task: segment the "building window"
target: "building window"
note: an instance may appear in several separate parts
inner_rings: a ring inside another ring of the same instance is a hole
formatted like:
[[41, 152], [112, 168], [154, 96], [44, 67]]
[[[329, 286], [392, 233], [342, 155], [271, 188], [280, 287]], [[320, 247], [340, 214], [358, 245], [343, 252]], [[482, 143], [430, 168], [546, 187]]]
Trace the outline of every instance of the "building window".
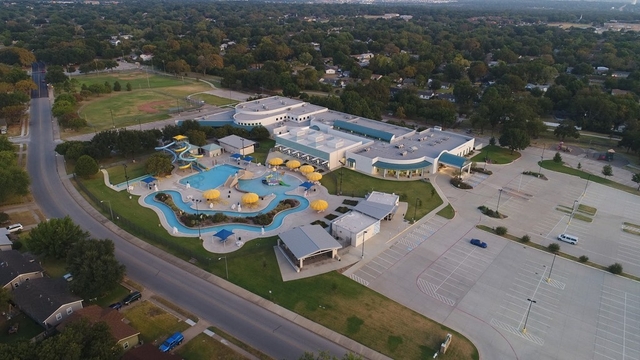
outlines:
[[56, 315], [56, 320], [58, 321], [62, 320], [62, 315], [63, 314], [59, 313], [57, 314]]
[[73, 311], [72, 307], [70, 307], [66, 309], [67, 315], [70, 315]]
[[129, 347], [129, 343], [128, 342], [124, 342], [126, 343], [123, 343], [123, 348], [126, 349]]

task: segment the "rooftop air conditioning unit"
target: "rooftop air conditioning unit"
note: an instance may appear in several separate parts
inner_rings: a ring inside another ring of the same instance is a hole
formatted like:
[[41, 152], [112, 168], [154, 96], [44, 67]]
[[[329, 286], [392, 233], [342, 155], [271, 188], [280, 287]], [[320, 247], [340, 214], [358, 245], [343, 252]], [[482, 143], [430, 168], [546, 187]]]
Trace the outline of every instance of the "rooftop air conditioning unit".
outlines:
[[401, 156], [406, 156], [407, 155], [407, 151], [403, 151], [402, 153], [401, 151]]

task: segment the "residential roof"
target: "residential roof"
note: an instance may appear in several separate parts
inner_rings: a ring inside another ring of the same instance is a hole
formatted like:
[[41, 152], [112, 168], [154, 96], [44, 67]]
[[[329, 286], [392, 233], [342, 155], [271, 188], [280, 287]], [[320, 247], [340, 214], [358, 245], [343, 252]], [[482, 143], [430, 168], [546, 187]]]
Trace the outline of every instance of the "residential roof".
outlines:
[[230, 135], [223, 138], [219, 139], [219, 142], [227, 144], [235, 148], [241, 148], [253, 145], [255, 142], [248, 139], [245, 139], [239, 136], [235, 135]]
[[201, 147], [203, 149], [206, 151], [211, 151], [219, 149], [222, 147], [216, 144], [210, 143], [212, 144], [207, 144]]
[[336, 120], [333, 124], [334, 128], [337, 128], [355, 132], [367, 136], [385, 141], [390, 142], [394, 139], [395, 135], [392, 133], [381, 130], [375, 129], [365, 126], [341, 120]]
[[[9, 231], [4, 227], [0, 227], [0, 246], [5, 245], [12, 245], [12, 241], [9, 238]], [[1, 126], [1, 121], [0, 124]]]
[[124, 322], [124, 317], [117, 310], [110, 308], [102, 308], [97, 305], [91, 305], [75, 312], [59, 325], [58, 325], [57, 329], [61, 331], [71, 322], [76, 321], [82, 317], [86, 318], [92, 324], [103, 321], [107, 324], [114, 339], [118, 342], [141, 333], [131, 326]]
[[323, 251], [334, 249], [338, 249], [342, 247], [332, 236], [319, 225], [304, 225], [279, 234], [280, 238], [297, 259], [302, 259]]
[[370, 201], [361, 201], [352, 209], [354, 210], [374, 218], [380, 220], [384, 218], [391, 213], [395, 209], [395, 205], [386, 204]]
[[464, 165], [468, 160], [464, 157], [458, 156], [450, 153], [444, 152], [439, 158], [439, 162], [447, 164], [455, 167], [462, 168]]
[[17, 250], [9, 250], [5, 251], [0, 251], [0, 287], [4, 287], [11, 282], [17, 277], [22, 274], [25, 274], [43, 271], [42, 267], [37, 262], [32, 259], [26, 258]]
[[372, 165], [378, 168], [392, 170], [414, 170], [424, 168], [429, 166], [433, 164], [426, 160], [422, 160], [415, 163], [408, 164], [396, 163], [392, 163], [381, 161], [377, 161]]
[[157, 347], [149, 343], [145, 343], [126, 352], [120, 360], [181, 360], [182, 357], [173, 354], [169, 352], [164, 353], [160, 351]]
[[13, 290], [14, 302], [25, 312], [44, 325], [45, 320], [61, 307], [74, 302], [82, 301], [81, 298], [69, 292], [67, 282], [63, 279], [37, 278], [25, 283]]

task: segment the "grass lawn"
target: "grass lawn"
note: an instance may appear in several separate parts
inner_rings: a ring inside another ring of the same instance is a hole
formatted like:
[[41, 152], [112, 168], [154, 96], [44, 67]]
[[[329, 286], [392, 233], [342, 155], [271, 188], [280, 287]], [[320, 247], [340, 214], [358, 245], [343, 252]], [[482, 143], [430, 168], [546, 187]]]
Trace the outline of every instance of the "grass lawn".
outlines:
[[217, 359], [224, 359], [237, 360], [244, 359], [246, 358], [232, 350], [227, 346], [203, 333], [201, 333], [187, 343], [178, 350], [176, 352], [184, 359], [202, 360]]
[[223, 338], [229, 342], [234, 344], [244, 350], [258, 358], [262, 360], [271, 360], [272, 358], [265, 354], [251, 347], [232, 336], [223, 331], [222, 330], [212, 326], [207, 329], [211, 331]]
[[236, 104], [237, 102], [236, 100], [230, 99], [225, 98], [213, 95], [212, 94], [200, 93], [201, 94], [196, 94], [191, 97], [192, 99], [201, 100], [210, 105], [219, 106], [223, 106], [227, 105]]
[[119, 285], [110, 292], [104, 296], [97, 299], [95, 303], [96, 304], [102, 307], [106, 307], [113, 303], [118, 302], [122, 300], [130, 293], [129, 289], [128, 289], [121, 285]]
[[[44, 328], [27, 316], [22, 313], [8, 320], [4, 315], [0, 321], [0, 343], [9, 344], [22, 340], [28, 340], [43, 332]], [[14, 334], [8, 334], [8, 329], [15, 324], [18, 324], [18, 332]]]
[[[41, 265], [47, 274], [52, 278], [60, 278], [67, 273], [66, 266], [66, 262], [64, 259], [62, 260], [53, 259], [49, 258], [40, 259]], [[28, 241], [26, 244], [28, 249]]]
[[640, 195], [640, 193], [636, 188], [627, 186], [602, 177], [595, 175], [589, 173], [584, 171], [572, 168], [565, 166], [561, 163], [557, 163], [552, 160], [545, 160], [540, 163], [542, 168], [554, 171], [571, 175], [577, 176], [583, 179], [587, 180], [611, 187], [616, 189], [621, 190], [634, 195]]
[[496, 145], [490, 145], [481, 149], [480, 153], [471, 158], [471, 162], [484, 162], [487, 157], [489, 158], [492, 164], [508, 164], [519, 158], [522, 155], [518, 152], [514, 152], [512, 153], [510, 149], [500, 147]]
[[[130, 180], [140, 177], [147, 174], [145, 167], [145, 160], [138, 159], [135, 163], [129, 161], [125, 164], [127, 165], [126, 172]], [[109, 173], [109, 177], [111, 184], [116, 185], [122, 183], [126, 181], [125, 174], [125, 167], [121, 165], [117, 165], [106, 168], [107, 172]], [[95, 177], [103, 178], [102, 172], [99, 172]]]
[[372, 190], [390, 193], [394, 193], [400, 196], [400, 201], [408, 202], [408, 209], [406, 214], [404, 214], [404, 218], [408, 220], [421, 218], [441, 204], [442, 200], [437, 194], [430, 183], [421, 180], [400, 182], [391, 180], [385, 180], [373, 177], [348, 169], [341, 169], [325, 175], [320, 181], [328, 190], [330, 194], [336, 194], [339, 186], [341, 173], [343, 174], [342, 184], [343, 194], [348, 196], [363, 197]]
[[14, 212], [9, 214], [10, 222], [11, 223], [19, 223], [23, 225], [23, 226], [34, 225], [38, 223], [38, 222], [31, 211], [25, 211], [21, 212]]
[[71, 78], [78, 80], [80, 85], [85, 84], [88, 86], [94, 84], [103, 84], [108, 81], [113, 86], [114, 81], [119, 81], [122, 87], [122, 92], [126, 91], [126, 84], [130, 82], [133, 90], [173, 87], [198, 83], [194, 80], [186, 79], [184, 81], [180, 78], [171, 76], [163, 76], [151, 74], [147, 75], [147, 73], [143, 71], [135, 71], [131, 72], [116, 72], [108, 74], [97, 74], [74, 76]]
[[126, 319], [130, 321], [132, 326], [140, 332], [140, 336], [145, 342], [160, 343], [165, 340], [168, 336], [177, 331], [185, 331], [190, 326], [148, 301], [142, 301], [137, 304], [126, 306], [121, 310]]
[[455, 211], [451, 205], [452, 204], [448, 204], [445, 208], [442, 209], [436, 214], [450, 220], [451, 219], [453, 219], [455, 215]]

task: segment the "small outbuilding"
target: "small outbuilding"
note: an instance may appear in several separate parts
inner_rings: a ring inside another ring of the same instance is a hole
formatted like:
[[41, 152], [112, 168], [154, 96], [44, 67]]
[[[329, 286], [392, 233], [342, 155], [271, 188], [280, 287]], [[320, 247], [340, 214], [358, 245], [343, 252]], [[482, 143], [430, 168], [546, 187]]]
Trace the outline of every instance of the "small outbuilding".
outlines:
[[304, 225], [279, 234], [278, 245], [278, 249], [282, 252], [293, 267], [298, 272], [302, 269], [305, 261], [310, 261], [337, 257], [337, 251], [342, 247], [321, 225]]
[[213, 144], [207, 144], [201, 147], [203, 154], [204, 155], [208, 157], [220, 156], [222, 153], [222, 147], [216, 144], [211, 143]]
[[244, 156], [250, 154], [254, 152], [254, 148], [255, 142], [241, 137], [236, 135], [230, 135], [223, 138], [219, 139], [219, 144], [226, 152], [234, 154], [234, 153], [238, 153]]

